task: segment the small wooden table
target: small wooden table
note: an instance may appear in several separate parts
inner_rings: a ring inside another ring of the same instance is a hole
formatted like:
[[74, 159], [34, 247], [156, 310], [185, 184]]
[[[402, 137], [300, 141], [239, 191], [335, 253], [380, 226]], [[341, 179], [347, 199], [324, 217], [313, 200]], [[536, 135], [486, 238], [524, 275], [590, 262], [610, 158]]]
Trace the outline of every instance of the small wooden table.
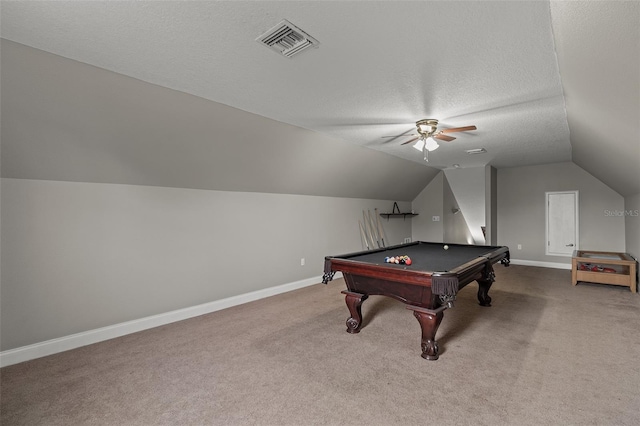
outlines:
[[632, 293], [637, 293], [636, 268], [636, 260], [626, 253], [594, 251], [584, 250], [575, 250], [572, 259], [572, 283], [574, 286], [580, 281], [629, 287]]

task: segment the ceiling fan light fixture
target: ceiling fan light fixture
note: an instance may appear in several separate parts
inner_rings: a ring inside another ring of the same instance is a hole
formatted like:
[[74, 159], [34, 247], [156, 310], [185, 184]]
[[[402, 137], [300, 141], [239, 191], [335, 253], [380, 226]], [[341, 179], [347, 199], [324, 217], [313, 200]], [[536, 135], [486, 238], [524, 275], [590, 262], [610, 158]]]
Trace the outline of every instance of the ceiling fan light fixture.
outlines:
[[439, 148], [439, 145], [434, 139], [430, 138], [420, 137], [417, 142], [413, 145], [413, 148], [419, 151], [427, 150], [428, 151], [433, 151]]
[[421, 132], [427, 134], [428, 134], [434, 131], [435, 129], [433, 126], [424, 124], [420, 124], [422, 125], [418, 126]]
[[428, 138], [425, 142], [425, 149], [429, 151], [433, 151], [439, 148], [439, 144], [432, 138]]
[[436, 119], [423, 119], [415, 122], [417, 134], [404, 134], [397, 136], [384, 136], [396, 138], [403, 136], [409, 136], [413, 137], [400, 145], [405, 145], [416, 141], [412, 148], [423, 152], [424, 160], [428, 162], [428, 153], [439, 148], [439, 141], [451, 142], [457, 138], [447, 135], [447, 133], [464, 132], [478, 129], [472, 125], [461, 127], [446, 128], [438, 132], [437, 128], [439, 121]]
[[424, 136], [430, 136], [437, 130], [438, 120], [434, 119], [424, 119], [416, 122], [417, 132]]

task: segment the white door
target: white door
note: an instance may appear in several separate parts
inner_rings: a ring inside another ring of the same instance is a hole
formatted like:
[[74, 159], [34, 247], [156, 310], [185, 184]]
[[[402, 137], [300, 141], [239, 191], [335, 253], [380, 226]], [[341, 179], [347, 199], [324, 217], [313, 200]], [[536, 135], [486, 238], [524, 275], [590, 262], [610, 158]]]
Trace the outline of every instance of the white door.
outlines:
[[546, 255], [568, 256], [572, 256], [574, 250], [578, 250], [578, 191], [567, 191], [563, 192], [546, 192], [547, 204], [547, 240]]

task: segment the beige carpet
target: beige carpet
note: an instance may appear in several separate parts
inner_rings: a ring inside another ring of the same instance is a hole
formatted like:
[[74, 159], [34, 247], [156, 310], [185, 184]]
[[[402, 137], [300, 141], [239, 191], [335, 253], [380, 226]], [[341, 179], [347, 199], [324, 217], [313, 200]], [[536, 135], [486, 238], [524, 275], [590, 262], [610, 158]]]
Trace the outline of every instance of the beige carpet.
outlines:
[[396, 424], [487, 425], [640, 425], [640, 296], [625, 288], [590, 284], [570, 285], [570, 271], [520, 266], [496, 267], [497, 280], [492, 289], [493, 306], [485, 309], [475, 302], [476, 283], [461, 291], [455, 308], [446, 311], [438, 336], [441, 357], [437, 362], [420, 358], [420, 328], [411, 311], [392, 299], [372, 295], [363, 305], [364, 327], [358, 336], [345, 333], [348, 312], [342, 294], [343, 280], [314, 286], [215, 313], [1, 369], [1, 425], [392, 425]]

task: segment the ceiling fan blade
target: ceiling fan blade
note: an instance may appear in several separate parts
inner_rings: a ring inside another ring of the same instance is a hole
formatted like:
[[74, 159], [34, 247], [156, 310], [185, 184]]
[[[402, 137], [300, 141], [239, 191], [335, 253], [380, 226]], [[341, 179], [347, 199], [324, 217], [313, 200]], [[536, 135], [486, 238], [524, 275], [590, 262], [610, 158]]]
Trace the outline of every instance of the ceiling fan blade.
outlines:
[[446, 133], [459, 132], [466, 131], [475, 130], [478, 128], [474, 125], [469, 126], [461, 127], [456, 128], [444, 129], [438, 132], [441, 133]]
[[433, 135], [432, 137], [436, 139], [443, 140], [449, 142], [455, 140], [456, 138], [438, 133], [438, 134]]
[[414, 138], [401, 144], [401, 145], [405, 145], [415, 141], [419, 139], [421, 137], [414, 137]]

